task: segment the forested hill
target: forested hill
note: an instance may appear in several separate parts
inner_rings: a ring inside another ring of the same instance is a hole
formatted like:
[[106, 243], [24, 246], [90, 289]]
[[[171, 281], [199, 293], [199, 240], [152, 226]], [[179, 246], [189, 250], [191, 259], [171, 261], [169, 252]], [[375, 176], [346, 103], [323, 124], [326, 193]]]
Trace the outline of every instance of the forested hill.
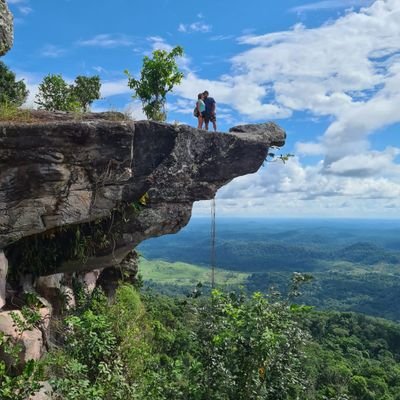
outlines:
[[[231, 285], [233, 281], [250, 291], [264, 291], [273, 286], [284, 292], [293, 271], [310, 273], [314, 279], [305, 292], [302, 301], [318, 308], [341, 311], [353, 311], [390, 319], [400, 321], [400, 245], [399, 239], [400, 221], [368, 221], [334, 220], [328, 221], [282, 220], [219, 219], [217, 223], [217, 269], [221, 271], [220, 283]], [[210, 278], [199, 271], [193, 274], [193, 281], [189, 280], [190, 271], [198, 271], [195, 267], [209, 268], [210, 248], [210, 221], [206, 219], [195, 219], [188, 227], [178, 234], [150, 240], [141, 244], [140, 251], [149, 261], [142, 271], [149, 284], [161, 290], [167, 289], [168, 293], [183, 292], [195, 284], [196, 279], [206, 281]], [[157, 260], [191, 263], [191, 267], [174, 268], [175, 264], [169, 264], [168, 281], [163, 280], [163, 267], [155, 275], [153, 270], [157, 267]], [[235, 275], [229, 276], [229, 270]]]
[[400, 326], [391, 322], [358, 314], [348, 313], [328, 312], [330, 313], [313, 313], [306, 320], [306, 324], [312, 335], [313, 339], [307, 351], [308, 361], [306, 368], [307, 374], [312, 382], [307, 399], [330, 399], [383, 400], [400, 400]]
[[[288, 271], [318, 271], [326, 268], [327, 262], [342, 261], [372, 265], [377, 263], [400, 264], [400, 244], [398, 238], [400, 230], [400, 221], [314, 221], [262, 220], [220, 219], [217, 223], [217, 239], [216, 243], [217, 263], [220, 268], [245, 272]], [[170, 261], [179, 261], [206, 266], [209, 262], [209, 248], [210, 244], [209, 229], [210, 220], [205, 219], [193, 220], [189, 226], [177, 235], [163, 237], [146, 241], [140, 246], [140, 250], [146, 258]]]

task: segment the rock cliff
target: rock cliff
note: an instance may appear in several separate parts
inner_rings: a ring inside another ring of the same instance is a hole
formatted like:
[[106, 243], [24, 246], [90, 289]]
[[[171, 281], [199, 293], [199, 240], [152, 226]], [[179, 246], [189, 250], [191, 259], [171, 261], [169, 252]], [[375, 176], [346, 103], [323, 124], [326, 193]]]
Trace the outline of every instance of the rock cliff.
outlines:
[[13, 41], [13, 18], [8, 8], [5, 0], [0, 0], [0, 56], [4, 54], [12, 47]]
[[[28, 122], [0, 123], [0, 248], [16, 249], [33, 238], [44, 240], [43, 244], [58, 236], [65, 245], [72, 236], [67, 227], [80, 225], [80, 233], [94, 237], [98, 232], [110, 234], [101, 247], [97, 245], [85, 259], [85, 263], [64, 257], [58, 265], [49, 266], [43, 273], [95, 269], [117, 264], [139, 243], [146, 238], [176, 232], [190, 220], [193, 201], [211, 199], [220, 187], [236, 177], [257, 171], [267, 156], [268, 146], [282, 146], [286, 135], [276, 124], [249, 125], [232, 129], [232, 134], [210, 133], [183, 126], [176, 126], [146, 121], [132, 122], [115, 113], [89, 114], [77, 120], [67, 115], [35, 112]], [[99, 229], [93, 231], [93, 221]]]
[[[185, 126], [180, 126], [144, 121], [134, 122], [117, 113], [89, 114], [82, 116], [35, 111], [18, 122], [0, 122], [0, 310], [0, 331], [15, 337], [22, 347], [21, 360], [38, 359], [43, 354], [51, 332], [52, 317], [59, 314], [61, 310], [74, 305], [73, 282], [78, 282], [90, 292], [99, 284], [111, 296], [123, 270], [125, 278], [136, 274], [137, 259], [133, 249], [145, 238], [176, 232], [189, 222], [194, 201], [214, 198], [217, 189], [236, 177], [257, 171], [266, 159], [269, 146], [283, 146], [285, 139], [285, 132], [274, 123], [233, 127], [230, 134], [210, 133]], [[35, 292], [42, 306], [43, 324], [22, 336], [14, 332], [12, 312], [22, 306], [25, 292]]]

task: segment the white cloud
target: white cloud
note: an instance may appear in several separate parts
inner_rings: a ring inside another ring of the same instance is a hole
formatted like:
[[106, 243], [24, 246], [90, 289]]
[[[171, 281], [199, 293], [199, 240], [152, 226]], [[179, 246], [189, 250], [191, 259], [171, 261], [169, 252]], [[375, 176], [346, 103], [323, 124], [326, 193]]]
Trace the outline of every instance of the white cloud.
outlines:
[[30, 14], [33, 10], [31, 7], [27, 6], [21, 6], [18, 8], [20, 12], [24, 15], [26, 15]]
[[299, 6], [291, 8], [290, 11], [300, 13], [311, 11], [321, 10], [328, 9], [343, 8], [363, 6], [367, 6], [372, 4], [373, 0], [323, 0], [325, 1], [320, 1], [309, 3]]
[[245, 36], [240, 39], [241, 43], [252, 46], [250, 50], [244, 52], [232, 58], [237, 76], [244, 76], [248, 82], [254, 82], [261, 88], [269, 86], [278, 107], [295, 111], [306, 111], [316, 116], [329, 116], [334, 120], [313, 150], [324, 150], [327, 165], [344, 156], [369, 149], [368, 136], [383, 127], [400, 121], [400, 115], [397, 110], [400, 99], [400, 26], [398, 19], [400, 8], [400, 0], [378, 0], [370, 7], [357, 12], [351, 12], [333, 22], [310, 30], [301, 25], [296, 25], [292, 30], [256, 36]]
[[98, 34], [92, 38], [78, 41], [77, 44], [80, 46], [87, 46], [96, 47], [111, 48], [127, 46], [133, 45], [134, 41], [129, 36], [122, 34]]
[[180, 23], [178, 27], [178, 31], [182, 33], [208, 33], [212, 31], [212, 26], [202, 21], [198, 21], [188, 24]]
[[[13, 6], [15, 5], [17, 9], [21, 14], [25, 16], [31, 13], [34, 10], [27, 4], [29, 4], [29, 0], [7, 0], [8, 4]], [[17, 19], [17, 21], [22, 21], [21, 19]]]
[[199, 78], [194, 72], [189, 72], [185, 77], [181, 85], [177, 86], [175, 91], [178, 95], [188, 99], [196, 99], [198, 93], [205, 90], [209, 91], [211, 96], [216, 98], [217, 104], [227, 104], [236, 110], [244, 117], [248, 117], [252, 119], [258, 119], [285, 118], [291, 116], [291, 111], [287, 108], [282, 107], [277, 104], [269, 103], [263, 103], [262, 100], [268, 93], [268, 89], [259, 85], [255, 82], [247, 81], [243, 76], [231, 77], [217, 81]]
[[128, 86], [128, 79], [126, 78], [124, 79], [120, 79], [112, 81], [106, 81], [102, 82], [101, 91], [101, 97], [110, 97], [116, 95], [131, 93], [132, 93], [132, 88], [131, 90]]
[[311, 156], [322, 155], [325, 153], [325, 148], [320, 143], [310, 142], [297, 142], [295, 146], [295, 150], [296, 154], [301, 155]]
[[[301, 217], [308, 216], [363, 217], [400, 217], [400, 169], [394, 162], [395, 154], [398, 154], [398, 149], [389, 148], [380, 153], [375, 151], [374, 156], [377, 160], [377, 165], [369, 164], [374, 171], [373, 176], [341, 175], [325, 174], [322, 160], [315, 165], [304, 166], [297, 157], [284, 164], [277, 162], [268, 164], [256, 174], [243, 176], [236, 179], [219, 191], [217, 197], [218, 213], [232, 215], [257, 215]], [[195, 214], [205, 214], [209, 206], [208, 203], [196, 204]], [[355, 163], [362, 163], [369, 155], [361, 155]], [[380, 167], [381, 173], [379, 177], [377, 172]]]
[[124, 112], [126, 113], [135, 120], [137, 121], [142, 120], [146, 120], [147, 118], [143, 111], [142, 107], [142, 103], [136, 100], [126, 105]]
[[333, 162], [325, 169], [325, 173], [329, 173], [337, 175], [359, 177], [363, 177], [378, 176], [384, 174], [392, 174], [400, 176], [400, 165], [395, 164], [395, 159], [400, 153], [400, 149], [392, 147], [388, 147], [384, 152], [372, 151], [365, 153], [350, 155], [344, 157], [338, 160]]
[[53, 45], [49, 44], [45, 46], [44, 46], [42, 50], [41, 51], [41, 55], [45, 57], [54, 58], [58, 58], [62, 56], [66, 53], [66, 50], [60, 47]]
[[211, 41], [220, 41], [229, 40], [234, 38], [234, 35], [215, 35], [210, 38]]
[[[168, 52], [169, 52], [175, 47], [165, 41], [165, 39], [159, 36], [151, 36], [146, 39], [151, 43], [152, 50], [164, 50]], [[178, 57], [177, 59], [177, 63], [179, 67], [179, 68], [188, 73], [190, 72], [190, 68], [191, 60], [188, 56], [184, 54], [182, 57]], [[150, 55], [150, 52], [145, 52], [146, 55]]]

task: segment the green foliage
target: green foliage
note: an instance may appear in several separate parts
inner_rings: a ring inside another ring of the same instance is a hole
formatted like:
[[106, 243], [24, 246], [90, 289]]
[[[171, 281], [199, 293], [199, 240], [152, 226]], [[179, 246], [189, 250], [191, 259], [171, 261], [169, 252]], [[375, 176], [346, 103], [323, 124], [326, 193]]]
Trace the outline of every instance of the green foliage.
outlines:
[[19, 342], [23, 333], [39, 326], [42, 321], [41, 316], [38, 311], [38, 305], [36, 297], [29, 294], [27, 296], [27, 305], [21, 309], [21, 315], [15, 312], [10, 312], [17, 334], [17, 338], [9, 337], [0, 331], [0, 354], [3, 356], [0, 360], [0, 398], [3, 400], [25, 400], [30, 396], [40, 390], [41, 386], [40, 382], [43, 377], [43, 372], [39, 363], [31, 359], [21, 367], [20, 362], [20, 354], [22, 350], [22, 346]]
[[49, 111], [77, 111], [77, 104], [71, 93], [70, 87], [60, 75], [48, 74], [39, 85], [39, 91], [36, 97], [35, 103], [38, 104], [39, 108]]
[[77, 309], [64, 319], [64, 334], [61, 339], [64, 345], [60, 350], [50, 353], [45, 362], [46, 369], [57, 400], [118, 400], [133, 399], [134, 387], [128, 383], [125, 377], [124, 365], [121, 358], [118, 340], [113, 330], [111, 322], [104, 313], [107, 307], [107, 300], [101, 292], [95, 291], [93, 295], [89, 297], [81, 292]]
[[31, 114], [29, 110], [19, 108], [19, 107], [12, 103], [6, 102], [2, 103], [1, 101], [0, 103], [0, 121], [10, 121], [27, 122], [31, 122], [32, 119]]
[[16, 77], [14, 73], [8, 69], [8, 67], [0, 60], [0, 105], [8, 104], [17, 107], [21, 106], [25, 101], [29, 93], [23, 80], [16, 81]]
[[204, 398], [241, 400], [242, 399], [287, 399], [301, 392], [306, 379], [300, 370], [303, 359], [302, 347], [306, 343], [307, 335], [300, 327], [298, 320], [303, 311], [292, 307], [278, 297], [273, 296], [269, 298], [257, 292], [250, 298], [233, 293], [225, 294], [219, 291], [213, 291], [211, 302], [201, 313], [199, 332], [200, 347], [203, 349], [202, 360], [204, 371], [202, 375], [201, 387], [207, 387], [207, 394]]
[[6, 252], [10, 266], [9, 277], [10, 281], [19, 281], [19, 276], [27, 272], [36, 276], [53, 273], [63, 263], [70, 260], [76, 260], [85, 264], [91, 256], [95, 255], [99, 251], [112, 248], [122, 234], [122, 227], [129, 219], [135, 217], [144, 207], [138, 202], [128, 204], [123, 203], [112, 212], [110, 217], [84, 224], [58, 228], [25, 238], [7, 247]]
[[303, 365], [309, 378], [309, 383], [307, 399], [314, 399], [318, 400], [344, 398], [351, 400], [394, 400], [400, 391], [400, 326], [390, 322], [352, 313], [345, 313], [332, 312], [328, 313], [311, 313], [305, 321], [307, 328], [311, 332], [313, 339], [307, 350], [307, 362]]
[[82, 112], [86, 112], [93, 101], [100, 98], [100, 78], [96, 76], [91, 77], [79, 76], [75, 79], [75, 83], [72, 85], [68, 85], [61, 75], [48, 74], [39, 86], [39, 93], [37, 94], [35, 103], [38, 104], [39, 108], [49, 111], [59, 111]]
[[[314, 280], [310, 284], [307, 291], [301, 298], [301, 302], [323, 309], [358, 312], [400, 321], [400, 309], [397, 305], [400, 301], [400, 243], [398, 239], [398, 221], [382, 222], [361, 221], [356, 224], [345, 221], [336, 222], [318, 221], [309, 221], [243, 220], [239, 222], [220, 219], [216, 244], [217, 260], [217, 271], [221, 271], [221, 275], [216, 281], [224, 285], [230, 270], [232, 274], [231, 282], [242, 286], [250, 293], [257, 291], [266, 291], [268, 287], [275, 286], [284, 294], [288, 282], [293, 271], [313, 274]], [[206, 219], [194, 222], [181, 233], [147, 241], [140, 245], [140, 250], [147, 260], [142, 267], [146, 285], [171, 294], [178, 293], [185, 293], [199, 280], [206, 282], [209, 262], [209, 253], [203, 250], [209, 242], [209, 222]], [[176, 260], [181, 260], [182, 270], [178, 268]], [[188, 269], [183, 268], [184, 263], [189, 263]], [[242, 276], [247, 273], [248, 279]]]
[[183, 74], [179, 71], [176, 58], [183, 55], [183, 47], [177, 46], [169, 52], [165, 50], [157, 50], [153, 51], [153, 57], [144, 56], [140, 81], [131, 76], [129, 72], [125, 71], [128, 77], [128, 86], [134, 90], [133, 98], [139, 98], [142, 102], [143, 106], [143, 110], [148, 119], [156, 121], [166, 121], [165, 103], [167, 94], [172, 91], [173, 87], [179, 84], [183, 78]]
[[99, 76], [85, 77], [87, 76], [79, 76], [75, 79], [75, 83], [71, 87], [72, 95], [78, 102], [83, 112], [87, 112], [90, 106], [95, 100], [100, 99], [100, 91], [101, 85]]
[[77, 308], [65, 319], [60, 342], [64, 345], [48, 356], [45, 364], [56, 398], [69, 400], [130, 399], [178, 400], [195, 399], [201, 400], [216, 399], [232, 400], [247, 399], [287, 399], [302, 392], [303, 378], [300, 368], [303, 357], [302, 349], [308, 335], [300, 328], [299, 321], [305, 312], [274, 296], [270, 297], [256, 294], [249, 299], [245, 296], [214, 291], [211, 299], [190, 297], [185, 299], [168, 297], [146, 293], [140, 295], [131, 285], [123, 284], [117, 290], [115, 298], [110, 304], [103, 294], [97, 291], [89, 297], [83, 293], [78, 298]]

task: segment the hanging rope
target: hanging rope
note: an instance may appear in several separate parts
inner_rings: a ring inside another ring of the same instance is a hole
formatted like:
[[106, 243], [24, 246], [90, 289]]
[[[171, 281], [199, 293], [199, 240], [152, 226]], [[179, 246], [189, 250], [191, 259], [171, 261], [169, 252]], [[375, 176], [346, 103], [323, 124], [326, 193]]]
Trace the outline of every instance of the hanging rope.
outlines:
[[215, 196], [212, 200], [211, 207], [211, 261], [211, 286], [213, 290], [215, 286], [215, 279], [216, 257], [216, 251], [215, 247], [216, 237], [216, 205]]

